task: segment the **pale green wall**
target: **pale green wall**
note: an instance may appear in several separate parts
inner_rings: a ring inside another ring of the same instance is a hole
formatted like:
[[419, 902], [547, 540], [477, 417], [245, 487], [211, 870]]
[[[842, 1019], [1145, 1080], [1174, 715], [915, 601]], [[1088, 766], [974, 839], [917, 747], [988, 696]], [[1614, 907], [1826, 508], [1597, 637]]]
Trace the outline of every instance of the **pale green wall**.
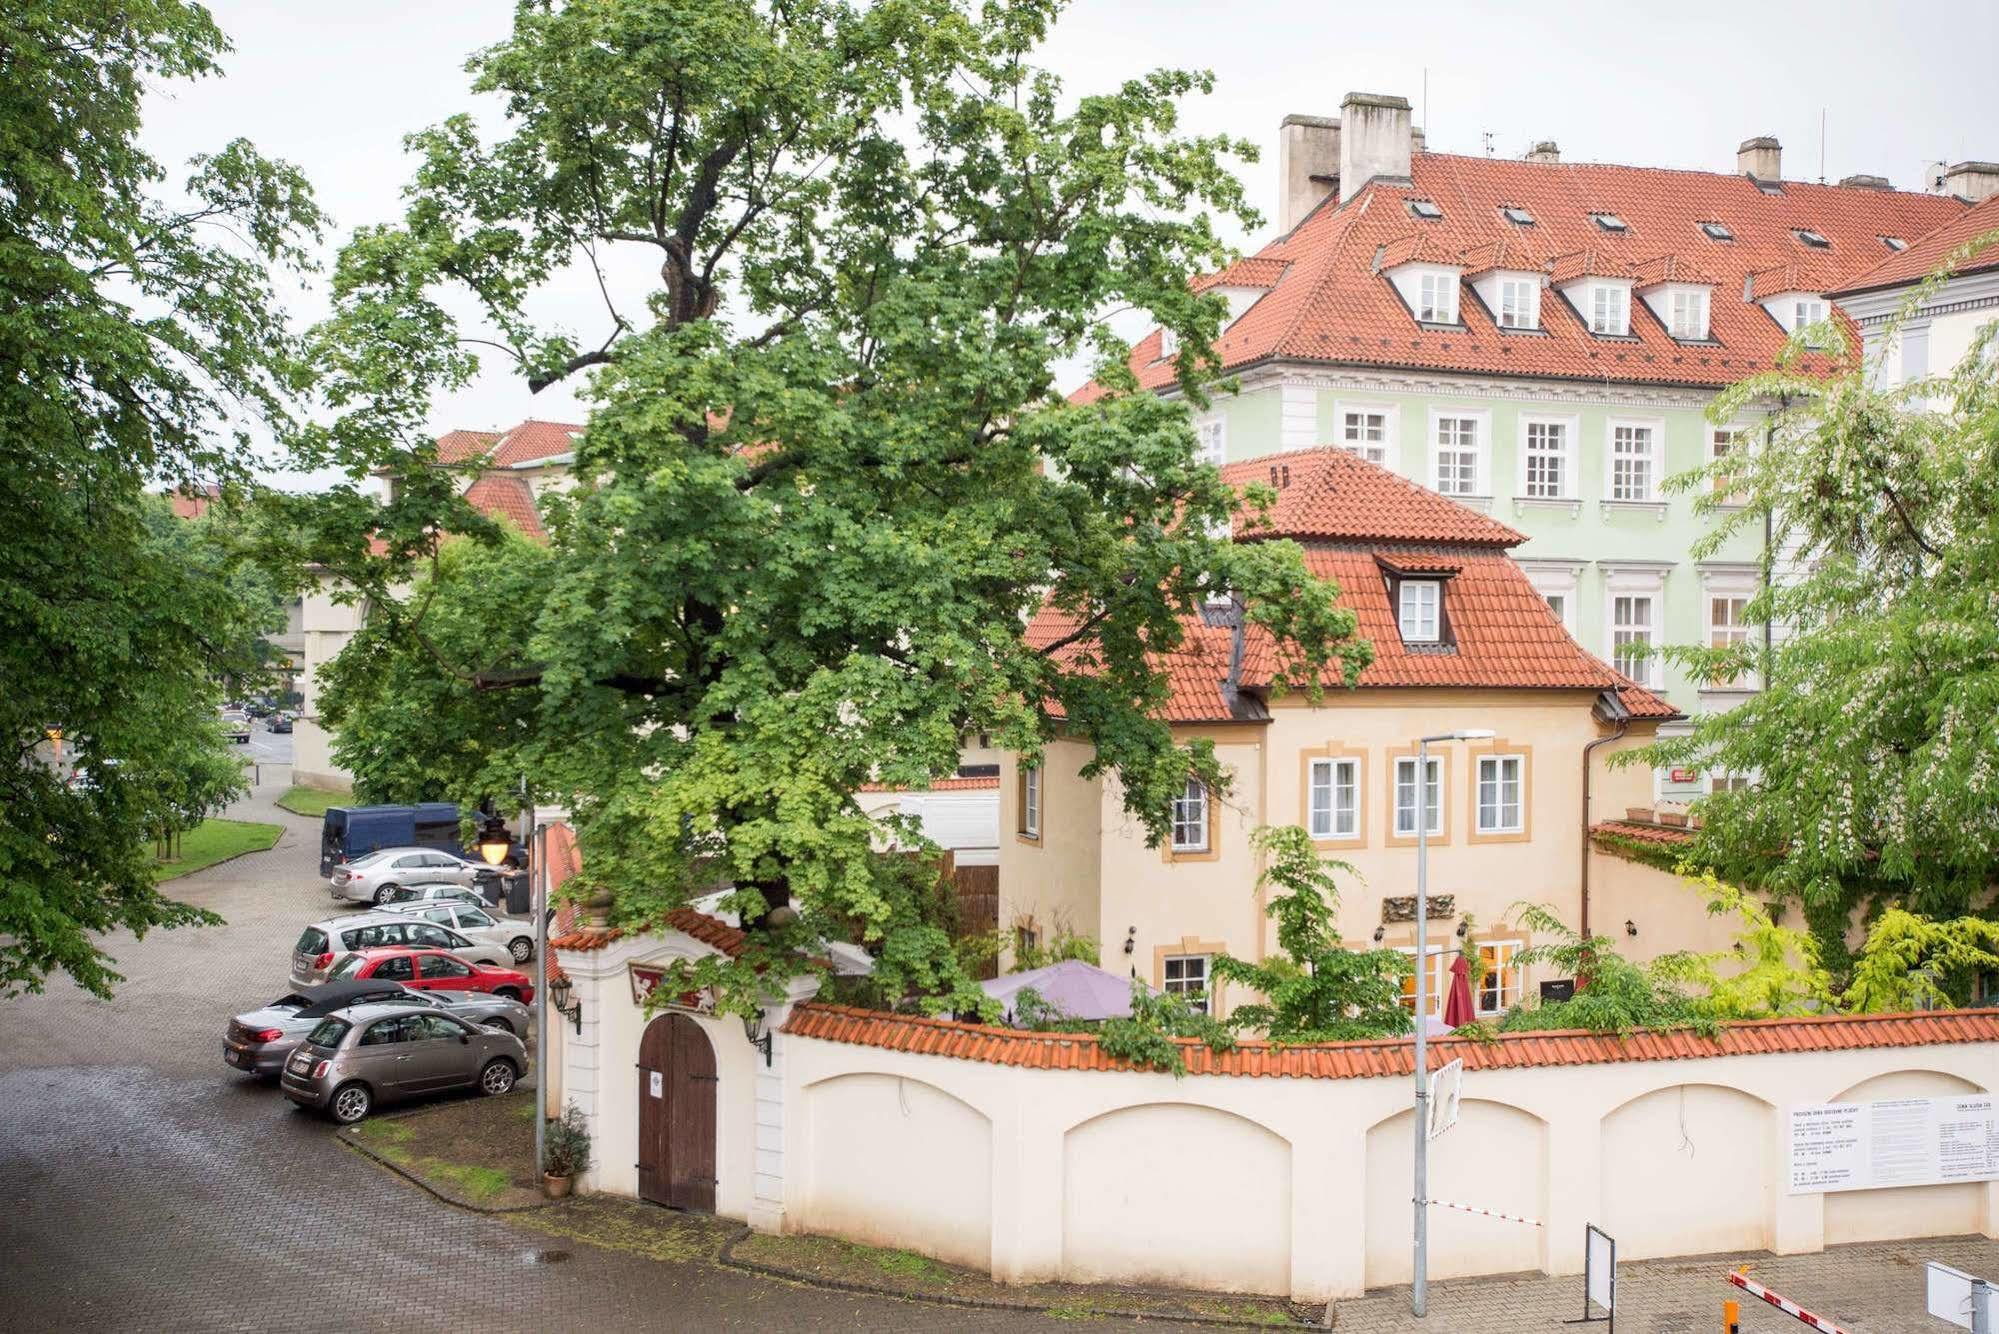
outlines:
[[1273, 388], [1240, 394], [1216, 394], [1213, 401], [1215, 409], [1221, 412], [1227, 423], [1225, 444], [1228, 461], [1233, 462], [1270, 453], [1276, 448], [1280, 427], [1280, 394]]

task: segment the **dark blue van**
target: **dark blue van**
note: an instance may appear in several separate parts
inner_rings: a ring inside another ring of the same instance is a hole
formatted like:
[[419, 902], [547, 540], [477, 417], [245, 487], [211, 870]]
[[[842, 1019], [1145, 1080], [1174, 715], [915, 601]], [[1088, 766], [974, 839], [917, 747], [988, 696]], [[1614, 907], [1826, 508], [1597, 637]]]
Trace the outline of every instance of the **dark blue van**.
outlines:
[[425, 803], [410, 805], [390, 805], [329, 808], [323, 818], [320, 875], [330, 875], [335, 865], [383, 848], [415, 846], [465, 855], [459, 840], [460, 820], [458, 807], [453, 803]]

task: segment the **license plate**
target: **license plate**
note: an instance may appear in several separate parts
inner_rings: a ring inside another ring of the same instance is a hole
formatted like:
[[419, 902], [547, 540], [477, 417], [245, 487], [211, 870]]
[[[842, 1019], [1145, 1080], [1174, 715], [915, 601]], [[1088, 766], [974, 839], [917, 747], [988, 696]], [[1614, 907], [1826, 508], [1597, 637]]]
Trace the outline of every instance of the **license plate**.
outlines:
[[302, 1055], [294, 1058], [290, 1063], [290, 1068], [295, 1072], [303, 1074], [309, 1070], [311, 1063], [309, 1057]]
[[225, 1058], [229, 1063], [239, 1065], [243, 1064], [243, 1057], [241, 1053], [232, 1048], [225, 1047]]

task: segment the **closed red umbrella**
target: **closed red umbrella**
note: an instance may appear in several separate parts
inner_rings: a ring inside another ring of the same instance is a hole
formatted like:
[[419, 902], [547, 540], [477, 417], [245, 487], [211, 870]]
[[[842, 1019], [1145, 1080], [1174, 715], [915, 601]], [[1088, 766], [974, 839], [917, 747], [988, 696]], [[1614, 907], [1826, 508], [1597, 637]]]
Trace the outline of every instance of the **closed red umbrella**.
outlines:
[[1454, 1029], [1473, 1022], [1477, 1016], [1470, 986], [1468, 962], [1462, 953], [1458, 953], [1454, 959], [1451, 968], [1451, 980], [1443, 1012], [1444, 1023], [1449, 1028]]

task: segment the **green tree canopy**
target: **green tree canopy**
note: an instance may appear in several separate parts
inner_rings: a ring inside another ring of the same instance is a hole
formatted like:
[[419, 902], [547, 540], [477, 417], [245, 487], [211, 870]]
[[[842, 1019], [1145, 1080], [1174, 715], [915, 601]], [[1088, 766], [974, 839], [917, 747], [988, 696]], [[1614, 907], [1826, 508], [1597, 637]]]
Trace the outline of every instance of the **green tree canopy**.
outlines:
[[[185, 924], [205, 916], [156, 893], [146, 841], [230, 790], [215, 713], [223, 678], [254, 673], [271, 605], [239, 577], [244, 554], [233, 544], [178, 530], [156, 492], [164, 485], [216, 480], [233, 492], [247, 482], [253, 462], [245, 433], [259, 418], [277, 422], [302, 382], [269, 277], [272, 266], [300, 266], [320, 220], [300, 175], [238, 141], [195, 161], [182, 189], [167, 190], [164, 169], [138, 147], [140, 103], [148, 84], [211, 75], [226, 43], [202, 7], [173, 1], [50, 0], [0, 11], [0, 127], [0, 456], [0, 729], [9, 753], [0, 768], [0, 994], [39, 987], [57, 969], [103, 995], [117, 979], [93, 934]], [[94, 786], [68, 789], [44, 739], [50, 728], [95, 775]]]
[[[460, 116], [409, 140], [421, 160], [403, 222], [358, 234], [339, 260], [336, 312], [316, 337], [337, 419], [308, 445], [354, 470], [357, 486], [321, 506], [313, 553], [376, 610], [337, 706], [354, 756], [389, 734], [424, 753], [425, 781], [464, 799], [529, 785], [573, 811], [587, 852], [584, 883], [610, 886], [626, 922], [649, 922], [684, 896], [692, 862], [721, 857], [751, 913], [781, 894], [880, 936], [898, 916], [869, 851], [880, 833], [851, 800], [864, 781], [917, 784], [955, 771], [960, 736], [974, 729], [1035, 758], [1059, 719], [1097, 745], [1091, 771], [1117, 774], [1129, 808], [1156, 839], [1190, 767], [1225, 787], [1210, 747], [1181, 750], [1157, 715], [1167, 686], [1151, 655], [1179, 645], [1183, 617], [1225, 589], [1276, 635], [1295, 681], [1360, 670], [1351, 619], [1288, 543], [1233, 545], [1215, 538], [1236, 500], [1195, 454], [1186, 404], [1136, 392], [1107, 313], [1136, 306], [1179, 332], [1181, 384], [1200, 403], [1224, 303], [1190, 291], [1188, 275], [1225, 261], [1212, 218], [1249, 215], [1224, 159], [1246, 146], [1177, 133], [1179, 100], [1210, 89], [1207, 75], [1161, 70], [1073, 99], [1029, 60], [1060, 6], [1051, 0], [752, 3], [747, 0], [603, 0], [519, 7], [512, 37], [472, 58], [473, 87], [507, 108], [493, 133]], [[408, 595], [441, 530], [481, 533], [428, 444], [428, 405], [496, 353], [536, 388], [580, 373], [592, 412], [574, 464], [582, 485], [549, 516], [550, 546], [527, 599], [447, 580]], [[602, 279], [603, 325], [586, 337], [541, 326], [534, 298], [565, 271]], [[453, 693], [434, 734], [361, 676], [422, 671]], [[1113, 391], [1087, 406], [1062, 403], [1056, 376], [1081, 357]], [[451, 650], [428, 634], [429, 619], [481, 614], [486, 641]], [[1060, 644], [1029, 643], [1023, 627], [1046, 601], [1073, 619]], [[358, 502], [361, 473], [383, 465], [404, 479], [386, 509]], [[618, 250], [643, 254], [647, 280], [625, 287]], [[362, 560], [371, 532], [387, 554]], [[477, 322], [452, 317], [469, 295]]]
[[1697, 676], [1725, 679], [1760, 670], [1766, 688], [1731, 710], [1703, 715], [1690, 733], [1619, 758], [1663, 766], [1701, 766], [1755, 776], [1752, 785], [1706, 798], [1690, 860], [1729, 881], [1801, 899], [1835, 972], [1843, 970], [1848, 912], [1861, 894], [1893, 898], [1926, 917], [1952, 917], [1987, 901], [1999, 870], [1999, 442], [1999, 366], [1989, 324], [1956, 369], [1903, 383], [1887, 384], [1879, 353], [1830, 380], [1779, 369], [1733, 387], [1711, 410], [1717, 422], [1775, 405], [1763, 442], [1676, 482], [1718, 519], [1694, 556], [1708, 556], [1734, 533], [1769, 520], [1781, 565], [1748, 616], [1782, 627], [1767, 663], [1757, 642], [1725, 649], [1675, 649]]

